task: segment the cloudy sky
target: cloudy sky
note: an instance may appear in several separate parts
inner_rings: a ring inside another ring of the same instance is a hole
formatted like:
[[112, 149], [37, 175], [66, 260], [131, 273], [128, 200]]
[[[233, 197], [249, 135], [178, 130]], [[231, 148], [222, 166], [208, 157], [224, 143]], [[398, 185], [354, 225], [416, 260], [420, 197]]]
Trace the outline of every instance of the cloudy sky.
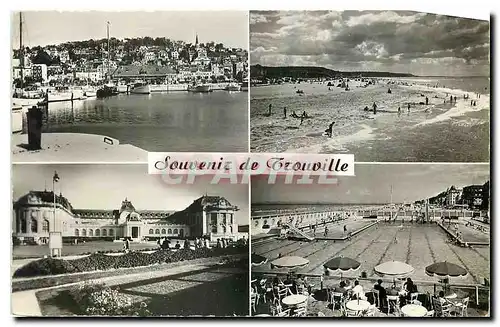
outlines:
[[226, 183], [222, 184], [211, 184], [211, 178], [207, 176], [197, 177], [194, 184], [168, 184], [161, 175], [148, 175], [147, 165], [96, 165], [14, 165], [12, 174], [13, 182], [13, 200], [15, 201], [31, 190], [43, 191], [44, 189], [51, 190], [54, 171], [58, 172], [60, 180], [56, 185], [56, 193], [62, 192], [75, 209], [106, 209], [110, 210], [119, 209], [122, 201], [126, 198], [131, 201], [137, 210], [182, 210], [192, 203], [195, 199], [205, 194], [223, 196], [231, 203], [238, 206], [241, 210], [235, 216], [238, 224], [248, 224], [248, 195], [249, 191], [248, 184], [230, 185]]
[[[64, 11], [32, 11], [23, 13], [24, 30], [23, 37], [26, 46], [56, 44], [68, 41], [79, 41], [106, 38], [106, 21], [110, 22], [110, 35], [119, 39], [148, 36], [153, 37], [162, 37], [194, 43], [197, 32], [199, 36], [199, 42], [204, 43], [212, 41], [233, 47], [240, 47], [246, 49], [248, 45], [248, 12], [242, 11], [166, 11], [134, 12]], [[12, 19], [12, 41], [14, 46], [18, 48], [19, 40], [19, 14], [13, 14]]]
[[284, 178], [278, 179], [276, 184], [268, 184], [268, 177], [262, 176], [252, 179], [252, 203], [322, 203], [337, 203], [341, 204], [352, 203], [389, 203], [391, 186], [393, 187], [393, 203], [411, 202], [436, 195], [453, 185], [460, 187], [475, 184], [484, 184], [489, 178], [489, 165], [467, 164], [399, 164], [390, 165], [384, 164], [356, 164], [355, 169], [356, 177], [339, 177], [336, 185], [313, 185], [283, 184]]
[[317, 11], [255, 11], [250, 13], [250, 37], [251, 63], [272, 66], [290, 65], [321, 66], [338, 70], [347, 70], [384, 71], [410, 73], [417, 75], [474, 76], [489, 76], [489, 54], [490, 50], [489, 31], [489, 22], [485, 21], [414, 12], [388, 11], [347, 11], [339, 12]]

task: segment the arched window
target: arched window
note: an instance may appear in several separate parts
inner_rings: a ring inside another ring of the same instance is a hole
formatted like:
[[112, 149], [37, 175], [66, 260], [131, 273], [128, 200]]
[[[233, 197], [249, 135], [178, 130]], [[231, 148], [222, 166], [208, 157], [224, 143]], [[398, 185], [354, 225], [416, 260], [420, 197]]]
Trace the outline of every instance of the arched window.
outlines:
[[233, 231], [233, 226], [228, 227], [230, 228], [230, 232], [232, 235]]
[[77, 229], [75, 229], [75, 236], [78, 237], [79, 235], [79, 230]]
[[93, 237], [93, 229], [89, 229], [88, 235], [90, 236], [88, 237]]
[[227, 230], [225, 225], [224, 227], [223, 225], [223, 233], [226, 233], [226, 229]]
[[33, 233], [37, 233], [38, 231], [38, 221], [36, 219], [32, 218], [31, 219], [31, 232]]
[[87, 232], [86, 229], [82, 229], [82, 236], [85, 237], [87, 236]]
[[105, 237], [107, 236], [107, 231], [108, 230], [104, 229], [102, 231], [102, 236]]
[[149, 229], [149, 234], [153, 234], [154, 233], [153, 229]]
[[155, 234], [160, 234], [160, 230], [158, 229], [156, 229], [155, 232]]
[[161, 234], [166, 234], [166, 230], [164, 229], [162, 229], [161, 232]]
[[177, 235], [178, 233], [178, 229], [174, 229], [173, 232], [173, 234]]
[[100, 235], [100, 230], [98, 229], [96, 229], [95, 234], [96, 237], [99, 237]]
[[167, 232], [167, 234], [172, 234], [172, 229], [169, 228]]
[[113, 229], [109, 229], [109, 236], [114, 236], [114, 230]]
[[49, 221], [46, 219], [44, 219], [42, 223], [42, 231], [45, 232], [49, 232]]

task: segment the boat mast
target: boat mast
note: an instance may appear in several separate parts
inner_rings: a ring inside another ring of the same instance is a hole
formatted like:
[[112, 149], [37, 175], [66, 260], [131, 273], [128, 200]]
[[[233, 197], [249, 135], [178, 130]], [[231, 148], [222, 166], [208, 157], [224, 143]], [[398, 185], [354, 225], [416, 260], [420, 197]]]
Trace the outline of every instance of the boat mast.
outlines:
[[109, 27], [110, 23], [108, 20], [107, 25], [107, 67], [108, 83], [110, 80], [110, 71], [109, 73], [110, 65], [110, 44], [109, 31]]
[[21, 85], [20, 83], [21, 89], [23, 88], [24, 80], [24, 74], [23, 70], [24, 66], [24, 53], [22, 35], [22, 14], [20, 11], [19, 15], [20, 25], [20, 48], [19, 55], [20, 65], [20, 69]]

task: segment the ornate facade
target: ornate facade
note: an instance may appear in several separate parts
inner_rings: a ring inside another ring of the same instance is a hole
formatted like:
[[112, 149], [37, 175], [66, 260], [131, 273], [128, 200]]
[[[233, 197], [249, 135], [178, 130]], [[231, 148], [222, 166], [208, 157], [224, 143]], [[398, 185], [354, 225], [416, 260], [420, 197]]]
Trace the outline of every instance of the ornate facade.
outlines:
[[46, 243], [50, 232], [54, 231], [62, 233], [63, 238], [80, 238], [84, 239], [93, 238], [119, 239], [128, 237], [135, 241], [165, 237], [208, 237], [212, 240], [219, 238], [229, 238], [234, 240], [238, 238], [238, 226], [235, 221], [234, 215], [238, 208], [230, 203], [223, 197], [205, 195], [195, 200], [192, 204], [182, 211], [170, 211], [136, 210], [131, 201], [124, 199], [119, 210], [108, 210], [74, 209], [68, 200], [61, 195], [54, 196], [54, 192], [42, 191], [32, 191], [17, 200], [13, 206], [13, 237], [22, 240], [31, 240], [37, 243]]

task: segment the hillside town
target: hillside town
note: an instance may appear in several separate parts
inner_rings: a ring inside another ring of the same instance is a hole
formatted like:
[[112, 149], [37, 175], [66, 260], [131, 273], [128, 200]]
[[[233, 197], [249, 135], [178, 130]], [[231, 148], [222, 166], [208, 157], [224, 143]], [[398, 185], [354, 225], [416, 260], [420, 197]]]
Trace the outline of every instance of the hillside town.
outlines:
[[[114, 38], [106, 39], [68, 42], [56, 45], [29, 47], [14, 50], [12, 64], [14, 84], [19, 87], [22, 73], [25, 85], [36, 83], [47, 83], [52, 86], [71, 82], [75, 84], [92, 84], [97, 85], [107, 80], [130, 82], [139, 79], [159, 83], [173, 84], [200, 81], [216, 83], [234, 80], [241, 82], [248, 76], [248, 53], [246, 49], [225, 47], [222, 43], [208, 42], [204, 43], [199, 41], [197, 34], [193, 44], [182, 41], [174, 41], [164, 37], [150, 38], [152, 37], [134, 38], [121, 40]], [[21, 51], [25, 56], [20, 57]]]

